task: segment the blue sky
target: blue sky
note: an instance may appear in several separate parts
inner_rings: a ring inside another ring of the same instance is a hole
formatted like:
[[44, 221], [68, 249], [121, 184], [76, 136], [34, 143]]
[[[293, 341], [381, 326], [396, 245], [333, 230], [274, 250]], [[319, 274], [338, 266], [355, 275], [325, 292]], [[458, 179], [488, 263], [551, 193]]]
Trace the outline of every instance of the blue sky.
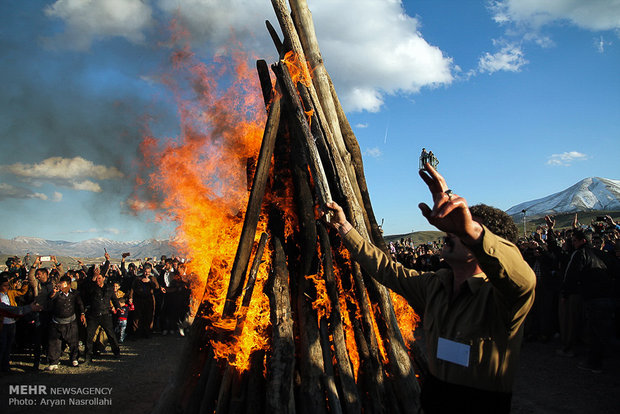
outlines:
[[[453, 190], [473, 203], [483, 202], [503, 209], [562, 190], [588, 176], [620, 179], [620, 1], [612, 0], [535, 2], [527, 0], [509, 0], [496, 2], [456, 1], [309, 0], [324, 58], [364, 154], [364, 165], [375, 213], [388, 234], [429, 229], [416, 204], [431, 199], [416, 172], [421, 147], [433, 150], [440, 160], [439, 167]], [[5, 1], [0, 4], [0, 75], [4, 81], [0, 93], [0, 237], [33, 236], [56, 240], [79, 240], [95, 237], [129, 240], [171, 237], [174, 226], [153, 222], [150, 214], [131, 215], [126, 202], [133, 189], [139, 145], [147, 118], [158, 135], [171, 136], [179, 132], [175, 109], [157, 77], [168, 63], [167, 26], [174, 17], [191, 33], [193, 50], [204, 60], [225, 52], [230, 30], [251, 54], [275, 62], [275, 52], [264, 27], [265, 18], [276, 24], [269, 0], [137, 0], [59, 1]]]

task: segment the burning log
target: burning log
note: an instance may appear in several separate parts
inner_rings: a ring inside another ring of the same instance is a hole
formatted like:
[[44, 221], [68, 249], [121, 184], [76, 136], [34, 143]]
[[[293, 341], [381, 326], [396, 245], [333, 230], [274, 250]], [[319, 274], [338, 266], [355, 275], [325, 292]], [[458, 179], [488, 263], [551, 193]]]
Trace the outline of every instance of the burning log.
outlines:
[[280, 100], [275, 98], [272, 102], [258, 159], [256, 171], [249, 200], [239, 244], [233, 265], [223, 315], [229, 318], [234, 312], [237, 298], [241, 294], [240, 289], [243, 283], [243, 278], [247, 270], [251, 249], [259, 219], [260, 210], [265, 192], [270, 163], [274, 148], [280, 119]]
[[[276, 78], [273, 83], [265, 61], [257, 61], [257, 70], [268, 115], [237, 249], [231, 268], [224, 304], [217, 323], [199, 317], [193, 325], [180, 369], [155, 409], [155, 413], [263, 413], [407, 413], [419, 411], [419, 390], [413, 366], [388, 291], [353, 263], [339, 240], [331, 237], [324, 224], [317, 221], [315, 200], [320, 206], [334, 199], [345, 208], [353, 224], [363, 237], [384, 248], [385, 244], [374, 216], [364, 176], [361, 152], [322, 60], [310, 13], [305, 0], [290, 0], [292, 16], [283, 0], [271, 0], [284, 36], [282, 42], [268, 21], [267, 28], [282, 60], [271, 66]], [[255, 346], [242, 365], [236, 352], [244, 338], [268, 334], [263, 343]], [[253, 311], [268, 315], [272, 325], [262, 333], [251, 330]], [[262, 295], [268, 298], [267, 309], [254, 309]], [[256, 253], [249, 273], [248, 266], [254, 244]], [[205, 304], [202, 316], [215, 313]], [[263, 251], [267, 251], [264, 268], [260, 273]], [[256, 240], [258, 227], [263, 234]], [[256, 285], [263, 286], [253, 295]]]
[[295, 364], [295, 349], [293, 331], [293, 325], [289, 284], [289, 274], [282, 242], [279, 237], [273, 237], [274, 259], [274, 268], [268, 288], [272, 291], [270, 295], [273, 333], [273, 338], [271, 356], [269, 360], [269, 375], [267, 389], [266, 411], [273, 413], [296, 413], [293, 398], [293, 375]]

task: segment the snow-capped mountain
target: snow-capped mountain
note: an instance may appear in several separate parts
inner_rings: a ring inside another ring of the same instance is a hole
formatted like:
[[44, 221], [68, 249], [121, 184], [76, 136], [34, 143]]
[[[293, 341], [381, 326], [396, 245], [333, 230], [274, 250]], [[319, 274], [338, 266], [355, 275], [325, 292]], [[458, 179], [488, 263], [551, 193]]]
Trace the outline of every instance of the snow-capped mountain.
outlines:
[[58, 241], [45, 240], [40, 238], [19, 236], [12, 239], [0, 239], [0, 254], [18, 255], [22, 256], [28, 253], [35, 255], [49, 255], [79, 257], [103, 257], [105, 250], [114, 258], [120, 257], [122, 253], [127, 252], [131, 253], [131, 257], [159, 257], [163, 255], [171, 256], [176, 252], [167, 240], [152, 240], [120, 242], [102, 238], [96, 238], [78, 242]]
[[620, 180], [609, 179], [597, 177], [591, 177], [583, 180], [568, 188], [563, 191], [539, 199], [521, 203], [512, 207], [505, 212], [513, 216], [522, 214], [522, 210], [526, 209], [528, 217], [540, 217], [549, 214], [567, 213], [589, 211], [605, 211], [620, 210]]

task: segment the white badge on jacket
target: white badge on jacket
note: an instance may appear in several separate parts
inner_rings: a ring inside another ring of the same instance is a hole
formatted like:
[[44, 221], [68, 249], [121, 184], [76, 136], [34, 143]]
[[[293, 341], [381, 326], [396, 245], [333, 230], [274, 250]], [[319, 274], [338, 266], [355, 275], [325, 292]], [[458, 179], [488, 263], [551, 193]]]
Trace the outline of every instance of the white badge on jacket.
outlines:
[[467, 367], [469, 366], [470, 347], [471, 346], [440, 337], [438, 339], [437, 354], [437, 358], [443, 360]]

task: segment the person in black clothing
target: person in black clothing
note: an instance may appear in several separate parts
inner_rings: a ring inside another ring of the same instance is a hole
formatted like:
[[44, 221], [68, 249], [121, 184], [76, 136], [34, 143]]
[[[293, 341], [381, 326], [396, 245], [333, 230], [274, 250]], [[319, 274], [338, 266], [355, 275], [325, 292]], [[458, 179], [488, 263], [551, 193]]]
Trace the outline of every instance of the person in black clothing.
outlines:
[[[33, 344], [34, 350], [34, 370], [38, 370], [40, 364], [41, 356], [48, 344], [49, 327], [51, 322], [50, 303], [49, 299], [53, 291], [53, 283], [50, 278], [50, 273], [47, 268], [40, 267], [41, 263], [39, 255], [37, 257], [29, 272], [29, 281], [35, 296], [34, 301], [42, 306], [42, 310], [34, 314]], [[52, 255], [52, 260], [55, 264], [59, 272], [62, 272], [61, 264], [57, 262], [56, 257]]]
[[573, 230], [572, 243], [576, 249], [572, 255], [566, 271], [564, 285], [568, 288], [575, 287], [581, 291], [584, 302], [584, 308], [585, 324], [588, 342], [586, 362], [578, 367], [599, 374], [602, 370], [602, 359], [606, 342], [612, 329], [613, 299], [612, 301], [613, 283], [606, 261], [601, 250], [597, 250], [589, 246], [585, 233], [581, 229]]
[[120, 348], [113, 327], [110, 303], [116, 308], [121, 307], [114, 292], [112, 284], [108, 283], [103, 275], [109, 267], [109, 255], [105, 253], [106, 261], [102, 268], [95, 267], [93, 270], [93, 277], [85, 286], [86, 292], [85, 292], [87, 312], [86, 313], [87, 327], [85, 363], [92, 363], [93, 349], [93, 344], [96, 331], [99, 326], [104, 330], [108, 338], [110, 345], [115, 356], [120, 356]]
[[70, 359], [74, 367], [78, 367], [78, 337], [77, 314], [82, 324], [86, 325], [86, 320], [84, 312], [84, 306], [79, 294], [71, 289], [71, 278], [66, 275], [60, 278], [59, 283], [54, 289], [53, 293], [50, 299], [52, 319], [50, 325], [48, 352], [49, 365], [48, 370], [52, 371], [58, 368], [58, 364], [62, 351], [62, 341], [66, 342], [69, 346]]
[[129, 303], [134, 305], [135, 309], [133, 317], [133, 332], [143, 337], [148, 337], [153, 327], [153, 322], [155, 310], [155, 300], [154, 293], [160, 291], [160, 287], [155, 276], [151, 273], [152, 269], [152, 265], [148, 262], [144, 264], [144, 273], [139, 276], [134, 280], [129, 296]]
[[122, 277], [121, 280], [120, 288], [127, 296], [131, 289], [133, 282], [137, 275], [137, 271], [135, 263], [131, 263], [126, 267], [126, 259], [129, 255], [129, 253], [122, 253], [121, 266], [120, 268]]

